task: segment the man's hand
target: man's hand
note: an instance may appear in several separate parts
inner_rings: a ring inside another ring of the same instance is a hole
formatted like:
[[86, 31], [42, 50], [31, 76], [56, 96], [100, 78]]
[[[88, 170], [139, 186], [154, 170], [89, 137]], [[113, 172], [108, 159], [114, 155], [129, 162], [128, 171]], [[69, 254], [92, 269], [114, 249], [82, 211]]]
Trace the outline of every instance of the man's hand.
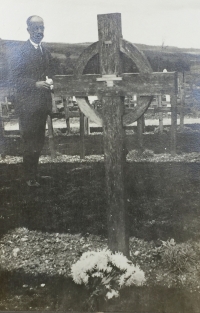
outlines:
[[41, 89], [46, 89], [50, 90], [50, 87], [51, 85], [45, 81], [39, 81], [37, 82], [36, 83], [36, 88]]
[[46, 77], [46, 81], [49, 85], [50, 83], [50, 88], [53, 92], [54, 86], [53, 85], [53, 81], [50, 77], [49, 79], [47, 75]]

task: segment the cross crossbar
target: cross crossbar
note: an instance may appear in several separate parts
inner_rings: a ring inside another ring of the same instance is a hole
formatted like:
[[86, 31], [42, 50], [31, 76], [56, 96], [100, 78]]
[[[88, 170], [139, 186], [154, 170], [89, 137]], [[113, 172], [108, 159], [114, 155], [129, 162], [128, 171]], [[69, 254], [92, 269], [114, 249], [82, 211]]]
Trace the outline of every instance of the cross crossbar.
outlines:
[[[118, 81], [117, 76], [113, 82], [112, 92], [115, 91], [119, 95], [136, 94], [145, 95], [168, 94], [177, 94], [177, 72], [169, 72], [165, 73], [157, 72], [153, 72], [151, 73], [146, 73], [122, 74]], [[106, 77], [105, 78], [100, 75], [81, 75], [77, 77], [69, 75], [56, 75], [54, 79], [54, 83], [56, 95], [69, 96], [89, 96], [96, 95], [103, 92], [104, 93], [110, 90], [110, 88], [107, 84]]]

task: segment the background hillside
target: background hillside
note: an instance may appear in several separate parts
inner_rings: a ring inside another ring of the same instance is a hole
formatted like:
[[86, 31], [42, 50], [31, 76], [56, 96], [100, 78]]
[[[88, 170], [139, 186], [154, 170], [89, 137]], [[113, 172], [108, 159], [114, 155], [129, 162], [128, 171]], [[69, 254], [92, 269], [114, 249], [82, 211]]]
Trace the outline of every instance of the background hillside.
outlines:
[[[190, 64], [200, 60], [200, 49], [184, 49], [176, 47], [164, 46], [152, 46], [141, 44], [135, 44], [147, 57], [154, 71], [163, 71], [163, 69], [167, 69], [169, 71], [177, 71], [181, 72], [190, 70]], [[92, 43], [84, 43], [71, 44], [63, 43], [43, 43], [51, 52], [55, 60], [56, 70], [58, 74], [72, 74], [74, 65], [76, 60], [85, 48]], [[13, 58], [16, 54], [18, 49], [23, 43], [22, 41], [0, 40], [0, 81], [2, 82], [8, 79], [9, 70], [12, 66], [12, 62]], [[93, 60], [90, 68], [93, 67], [98, 66], [97, 61]], [[128, 60], [124, 61], [128, 63]]]

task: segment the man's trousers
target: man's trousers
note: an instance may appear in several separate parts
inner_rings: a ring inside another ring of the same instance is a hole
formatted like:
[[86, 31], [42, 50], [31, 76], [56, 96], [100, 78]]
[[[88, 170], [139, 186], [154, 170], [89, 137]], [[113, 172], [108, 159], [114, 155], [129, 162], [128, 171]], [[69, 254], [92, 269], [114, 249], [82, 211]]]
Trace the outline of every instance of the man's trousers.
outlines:
[[23, 161], [24, 174], [26, 180], [32, 180], [36, 179], [38, 163], [41, 152], [44, 145], [45, 138], [46, 122], [48, 113], [43, 111], [39, 111], [35, 112], [30, 112], [28, 115], [28, 112], [22, 112], [19, 116], [20, 129], [22, 149]]

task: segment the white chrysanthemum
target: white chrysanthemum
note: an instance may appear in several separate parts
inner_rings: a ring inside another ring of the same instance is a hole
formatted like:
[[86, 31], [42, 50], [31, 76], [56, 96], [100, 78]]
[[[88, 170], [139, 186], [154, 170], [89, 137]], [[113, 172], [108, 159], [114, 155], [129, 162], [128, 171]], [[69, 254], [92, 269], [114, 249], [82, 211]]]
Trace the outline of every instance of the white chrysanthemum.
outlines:
[[128, 265], [127, 268], [126, 272], [120, 276], [118, 282], [121, 289], [123, 286], [127, 286], [136, 285], [138, 286], [143, 285], [144, 281], [145, 283], [145, 276], [143, 271], [137, 266], [135, 266], [132, 264], [133, 265]]
[[145, 281], [145, 275], [143, 271], [137, 266], [132, 265], [130, 267], [125, 274], [125, 279], [127, 279], [125, 284], [126, 286], [130, 286], [134, 284], [138, 286], [142, 285]]
[[[76, 263], [72, 265], [71, 269], [71, 273], [74, 281], [78, 284], [82, 283], [87, 284], [89, 277], [87, 274], [98, 269], [99, 270], [104, 270], [104, 272], [107, 268], [107, 256], [105, 255], [105, 251], [99, 251], [97, 252], [91, 251], [87, 252], [86, 251]], [[101, 276], [102, 275], [98, 276], [101, 277]]]
[[89, 277], [86, 273], [83, 274], [86, 274], [82, 276], [83, 283], [86, 285], [88, 283]]
[[121, 275], [118, 282], [121, 289], [122, 285], [123, 287], [125, 283], [125, 279], [124, 275], [125, 274]]
[[88, 281], [89, 276], [87, 274], [85, 270], [80, 263], [81, 262], [78, 262], [72, 266], [71, 271], [71, 272], [74, 282], [78, 284], [87, 283]]
[[118, 268], [122, 270], [126, 270], [127, 269], [128, 261], [126, 257], [120, 253], [116, 253], [112, 255], [111, 258], [112, 263]]
[[72, 266], [72, 271], [75, 272], [75, 271], [80, 272], [83, 270], [85, 271], [89, 271], [93, 269], [96, 266], [97, 260], [94, 255], [88, 256], [90, 255], [82, 255], [82, 256], [79, 261], [78, 261], [74, 264]]
[[98, 277], [103, 278], [104, 274], [103, 276], [103, 273], [99, 272], [95, 272], [90, 276], [94, 277]]
[[[89, 251], [84, 253], [81, 257], [76, 263], [72, 265], [71, 272], [74, 281], [78, 284], [83, 284], [87, 285], [90, 277], [92, 278], [99, 277], [101, 278], [101, 285], [107, 286], [113, 282], [111, 281], [118, 281], [118, 288], [122, 288], [124, 286], [129, 286], [134, 285], [141, 286], [145, 281], [145, 277], [144, 273], [138, 266], [134, 266], [123, 254], [119, 253], [114, 254], [109, 250], [105, 249], [101, 251]], [[110, 298], [114, 296], [114, 291], [110, 291], [107, 293]], [[121, 276], [120, 274], [116, 268], [121, 271]]]
[[98, 253], [97, 258], [98, 256], [98, 261], [96, 265], [97, 267], [97, 269], [101, 270], [106, 271], [108, 266], [108, 258], [106, 254]]
[[106, 271], [108, 273], [109, 273], [114, 269], [110, 266], [107, 266]]
[[113, 289], [110, 290], [112, 291], [107, 292], [106, 296], [109, 300], [110, 299], [114, 297], [118, 297], [119, 296], [119, 292]]

